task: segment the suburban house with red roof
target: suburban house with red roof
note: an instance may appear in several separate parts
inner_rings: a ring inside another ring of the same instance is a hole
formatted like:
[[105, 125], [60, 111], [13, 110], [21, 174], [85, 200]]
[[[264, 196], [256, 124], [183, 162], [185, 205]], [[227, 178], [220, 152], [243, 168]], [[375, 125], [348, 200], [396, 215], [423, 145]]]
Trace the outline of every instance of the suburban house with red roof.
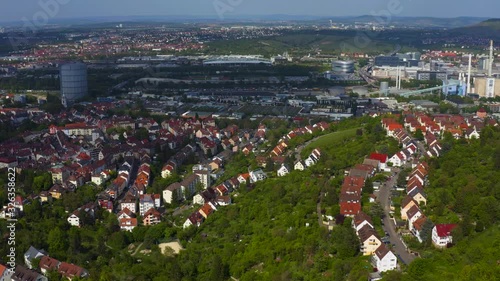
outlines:
[[403, 126], [400, 124], [396, 123], [392, 123], [387, 126], [387, 136], [390, 137], [394, 137], [396, 132], [397, 131], [403, 129]]
[[192, 225], [199, 227], [205, 218], [204, 217], [199, 211], [195, 211], [188, 217], [183, 225], [183, 228], [187, 228]]
[[351, 216], [351, 217], [357, 214], [361, 211], [361, 204], [360, 200], [354, 201], [355, 200], [352, 201], [340, 202], [340, 214], [341, 214], [345, 216]]
[[455, 224], [436, 224], [432, 230], [432, 241], [434, 246], [440, 248], [444, 248], [449, 244], [453, 243], [452, 236], [452, 230], [458, 226]]
[[121, 230], [129, 231], [131, 232], [138, 224], [137, 218], [123, 218], [119, 219], [119, 225]]
[[50, 271], [52, 271], [57, 270], [57, 269], [60, 264], [61, 263], [57, 260], [48, 256], [44, 255], [40, 260], [39, 262], [39, 266], [42, 273], [45, 275]]
[[62, 263], [59, 266], [58, 271], [62, 276], [70, 280], [74, 279], [76, 277], [86, 277], [89, 275], [87, 270], [76, 265], [64, 262], [60, 262]]
[[388, 155], [379, 153], [371, 153], [368, 159], [377, 160], [379, 161], [379, 164], [378, 169], [382, 171], [384, 171], [387, 169]]

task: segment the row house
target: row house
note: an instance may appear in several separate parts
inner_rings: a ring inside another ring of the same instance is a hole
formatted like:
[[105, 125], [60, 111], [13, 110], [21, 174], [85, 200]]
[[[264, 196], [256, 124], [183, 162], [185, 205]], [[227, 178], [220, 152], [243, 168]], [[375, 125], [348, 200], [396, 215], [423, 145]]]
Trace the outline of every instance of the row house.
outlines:
[[373, 226], [371, 217], [362, 212], [360, 212], [354, 216], [352, 221], [352, 225], [360, 241], [361, 246], [360, 249], [364, 256], [371, 256], [371, 262], [375, 270], [379, 272], [384, 272], [396, 269], [397, 265], [397, 257], [389, 250], [378, 236]]
[[276, 146], [271, 152], [271, 153], [270, 157], [275, 156], [279, 156], [283, 154], [288, 146], [287, 142], [283, 141], [280, 141]]
[[391, 164], [395, 167], [401, 167], [408, 162], [413, 158], [412, 155], [416, 153], [417, 149], [417, 148], [413, 143], [402, 150], [393, 155], [392, 157], [388, 159], [388, 162], [393, 163]]
[[196, 151], [196, 147], [192, 145], [188, 144], [168, 160], [168, 162], [163, 166], [161, 176], [162, 174], [162, 178], [167, 178], [171, 176], [172, 176], [172, 174], [176, 172], [176, 169], [186, 161], [186, 159]]
[[365, 179], [363, 177], [345, 176], [342, 186], [339, 200], [340, 206], [340, 213], [345, 216], [355, 216], [360, 212], [361, 208], [361, 194], [363, 187], [365, 183]]
[[348, 171], [348, 175], [352, 177], [357, 177], [364, 178], [365, 180], [374, 176], [375, 170], [375, 169], [372, 165], [362, 164], [358, 164], [353, 168], [352, 168]]

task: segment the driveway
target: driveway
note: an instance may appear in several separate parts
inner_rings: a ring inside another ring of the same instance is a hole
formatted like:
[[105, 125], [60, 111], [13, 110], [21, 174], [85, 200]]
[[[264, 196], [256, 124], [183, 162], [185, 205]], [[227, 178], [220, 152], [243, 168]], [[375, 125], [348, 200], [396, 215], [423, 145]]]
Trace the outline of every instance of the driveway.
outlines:
[[394, 186], [397, 180], [399, 173], [399, 169], [394, 169], [393, 167], [392, 177], [380, 187], [379, 192], [377, 199], [381, 204], [384, 210], [385, 215], [383, 221], [383, 230], [389, 234], [390, 242], [392, 246], [392, 250], [400, 259], [403, 263], [408, 264], [412, 262], [415, 258], [415, 256], [407, 252], [406, 248], [402, 241], [400, 236], [396, 231], [396, 227], [394, 223], [390, 216], [390, 198], [392, 186]]

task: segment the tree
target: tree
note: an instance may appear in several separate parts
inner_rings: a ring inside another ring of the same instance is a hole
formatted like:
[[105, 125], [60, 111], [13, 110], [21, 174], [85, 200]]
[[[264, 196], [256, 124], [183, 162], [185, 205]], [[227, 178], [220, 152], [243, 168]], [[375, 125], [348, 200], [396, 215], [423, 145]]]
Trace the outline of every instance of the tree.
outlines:
[[434, 226], [434, 225], [430, 219], [426, 219], [422, 227], [422, 229], [420, 233], [420, 237], [425, 245], [428, 246], [431, 244], [432, 238], [432, 230]]
[[379, 202], [376, 202], [372, 204], [370, 208], [370, 214], [372, 218], [378, 218], [383, 219], [384, 215], [384, 210]]
[[149, 139], [149, 133], [147, 129], [143, 127], [141, 127], [137, 129], [134, 134], [135, 137], [140, 140], [145, 140]]
[[55, 255], [58, 253], [63, 253], [66, 251], [68, 246], [66, 236], [62, 230], [58, 227], [56, 227], [51, 230], [50, 231], [48, 235], [47, 242], [49, 246], [49, 252], [54, 254]]
[[266, 165], [265, 170], [269, 172], [274, 171], [275, 166], [274, 164], [274, 160], [273, 162], [272, 158], [267, 158], [266, 163]]
[[415, 133], [415, 138], [420, 141], [423, 141], [424, 140], [424, 136], [422, 130], [419, 128], [418, 128]]
[[209, 272], [209, 280], [214, 281], [227, 280], [229, 277], [229, 272], [227, 266], [226, 266], [218, 255], [214, 255], [211, 262], [211, 268]]
[[120, 250], [124, 248], [128, 245], [129, 242], [127, 237], [123, 231], [119, 231], [112, 233], [108, 240], [107, 243], [110, 247], [116, 250]]

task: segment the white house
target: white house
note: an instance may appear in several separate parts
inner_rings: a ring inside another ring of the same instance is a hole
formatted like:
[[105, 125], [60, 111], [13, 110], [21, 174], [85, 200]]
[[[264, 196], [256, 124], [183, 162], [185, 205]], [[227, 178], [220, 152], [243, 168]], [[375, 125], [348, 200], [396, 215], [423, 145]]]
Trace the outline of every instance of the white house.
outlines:
[[80, 225], [80, 217], [79, 219], [78, 215], [76, 211], [70, 215], [67, 220], [70, 225], [79, 227]]
[[200, 194], [195, 194], [197, 195], [193, 196], [193, 204], [203, 205], [205, 202], [205, 201], [202, 195]]
[[397, 257], [384, 245], [386, 244], [381, 244], [377, 249], [372, 257], [372, 262], [373, 266], [377, 268], [377, 271], [382, 272], [383, 272], [396, 269], [397, 265]]
[[472, 139], [474, 138], [479, 139], [480, 137], [480, 135], [475, 128], [470, 128], [468, 129], [467, 129], [465, 133], [465, 137], [468, 139]]
[[299, 170], [301, 171], [305, 170], [306, 167], [304, 162], [302, 160], [298, 160], [300, 161], [295, 162], [294, 166], [294, 170]]
[[30, 247], [24, 254], [24, 261], [28, 268], [32, 269], [33, 268], [32, 261], [34, 259], [40, 258], [46, 255], [46, 254], [42, 249], [41, 251], [37, 249], [32, 246], [30, 246]]
[[309, 156], [305, 161], [305, 165], [308, 167], [309, 167], [317, 163], [319, 160], [321, 156], [320, 150], [316, 148], [316, 149], [313, 150]]
[[360, 229], [367, 225], [372, 228], [374, 228], [370, 217], [363, 212], [360, 212], [356, 215], [355, 215], [352, 221], [352, 225], [356, 232], [357, 233], [358, 233]]
[[316, 163], [315, 159], [310, 156], [307, 159], [306, 157], [305, 163], [306, 167], [308, 167], [312, 166]]
[[110, 175], [109, 171], [102, 171], [102, 172], [92, 175], [91, 180], [91, 181], [97, 185], [100, 185], [107, 181], [110, 177]]
[[290, 170], [286, 164], [284, 164], [278, 169], [277, 174], [277, 176], [280, 177], [284, 176], [288, 174], [289, 174]]
[[432, 241], [434, 246], [439, 248], [443, 248], [447, 246], [447, 244], [452, 243], [452, 237], [451, 233], [453, 229], [458, 225], [454, 224], [436, 224], [432, 230]]
[[132, 218], [135, 216], [134, 213], [127, 208], [125, 208], [121, 210], [117, 215], [118, 220], [124, 219], [127, 218], [127, 219]]
[[174, 194], [176, 194], [178, 199], [181, 198], [182, 194], [182, 188], [181, 184], [177, 182], [170, 185], [164, 190], [163, 191], [163, 199], [165, 203], [170, 204], [173, 202], [174, 198]]
[[162, 178], [167, 178], [173, 175], [174, 172], [175, 174], [176, 168], [176, 163], [172, 161], [168, 161], [164, 166], [161, 173]]
[[407, 211], [408, 223], [409, 223], [408, 227], [410, 231], [413, 231], [414, 225], [413, 223], [421, 217], [423, 216], [423, 214], [419, 208], [417, 207], [419, 206], [413, 206]]
[[400, 151], [392, 156], [388, 161], [388, 162], [392, 163], [394, 167], [401, 167], [406, 161], [406, 155], [402, 152]]
[[251, 171], [250, 174], [250, 182], [253, 183], [258, 182], [256, 181], [261, 181], [267, 178], [266, 174], [261, 170], [263, 169], [256, 169], [258, 170]]

